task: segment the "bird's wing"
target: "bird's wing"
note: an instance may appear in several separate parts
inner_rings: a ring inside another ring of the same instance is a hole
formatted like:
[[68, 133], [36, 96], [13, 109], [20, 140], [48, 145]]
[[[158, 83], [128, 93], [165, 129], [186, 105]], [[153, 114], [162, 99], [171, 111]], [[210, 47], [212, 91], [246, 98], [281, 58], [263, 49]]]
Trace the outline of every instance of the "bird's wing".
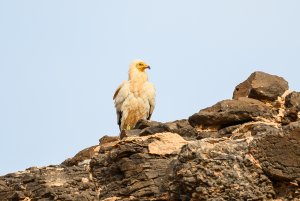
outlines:
[[147, 119], [150, 120], [150, 119], [155, 107], [155, 102], [156, 90], [153, 84], [149, 82], [147, 82], [146, 85], [147, 98], [149, 103], [149, 111]]
[[117, 119], [119, 127], [121, 126], [122, 112], [122, 106], [124, 102], [128, 96], [130, 92], [129, 81], [124, 81], [117, 89], [114, 94], [113, 99], [115, 102], [115, 106], [117, 114]]

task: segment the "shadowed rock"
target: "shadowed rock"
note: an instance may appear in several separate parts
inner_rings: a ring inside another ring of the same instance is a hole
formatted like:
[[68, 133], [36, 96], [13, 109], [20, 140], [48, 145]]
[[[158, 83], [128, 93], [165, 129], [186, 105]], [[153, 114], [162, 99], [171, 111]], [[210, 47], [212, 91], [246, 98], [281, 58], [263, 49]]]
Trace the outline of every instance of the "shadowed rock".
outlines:
[[300, 110], [300, 93], [298, 92], [294, 92], [290, 93], [290, 94], [286, 96], [285, 101], [285, 106], [288, 108], [297, 108], [295, 109]]
[[253, 121], [264, 119], [272, 120], [276, 114], [276, 113], [272, 108], [257, 100], [248, 98], [241, 98], [238, 100], [225, 100], [220, 102], [216, 104], [211, 107], [201, 110], [197, 113], [191, 116], [189, 119], [190, 124], [194, 127], [201, 129], [207, 129], [218, 130], [226, 127], [240, 124], [248, 122]]
[[247, 97], [259, 100], [266, 101], [274, 101], [280, 96], [287, 90], [288, 90], [288, 82], [281, 77], [273, 75], [258, 71], [251, 74], [249, 78], [245, 81], [238, 85], [235, 89], [233, 95], [233, 99], [237, 99], [241, 97]]
[[300, 178], [300, 122], [295, 122], [281, 129], [277, 129], [269, 126], [261, 126], [259, 131], [255, 130], [258, 136], [251, 142], [250, 148], [250, 152], [260, 163], [264, 171], [270, 178], [274, 180], [287, 181], [293, 181]]
[[197, 141], [190, 143], [183, 147], [178, 159], [174, 166], [173, 179], [171, 187], [172, 197], [176, 200], [217, 200], [221, 198], [221, 200], [230, 200], [234, 198], [240, 200], [264, 200], [273, 198], [275, 194], [271, 181], [266, 177], [261, 169], [252, 156], [248, 154], [248, 146], [246, 140], [232, 141], [220, 138], [222, 139], [205, 139], [201, 141]]
[[144, 136], [151, 135], [156, 133], [169, 132], [176, 133], [180, 135], [186, 140], [195, 140], [200, 138], [201, 140], [201, 133], [197, 132], [197, 130], [191, 126], [187, 119], [181, 119], [183, 120], [178, 120], [171, 122], [164, 123], [146, 120], [140, 120], [134, 130], [130, 131], [126, 131], [125, 133], [128, 133], [127, 136], [131, 136], [133, 135], [140, 136]]

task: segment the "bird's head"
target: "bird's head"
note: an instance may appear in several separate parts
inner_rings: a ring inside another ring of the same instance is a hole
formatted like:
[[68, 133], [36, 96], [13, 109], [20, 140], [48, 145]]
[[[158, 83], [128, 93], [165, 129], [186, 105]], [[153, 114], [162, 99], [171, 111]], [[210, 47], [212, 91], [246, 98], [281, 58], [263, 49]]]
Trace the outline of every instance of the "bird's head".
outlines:
[[135, 60], [131, 63], [130, 68], [134, 68], [139, 70], [139, 71], [143, 72], [147, 69], [150, 69], [150, 66], [143, 61], [141, 60]]
[[150, 69], [150, 66], [143, 61], [141, 60], [135, 60], [130, 64], [129, 73], [129, 80], [135, 79], [136, 80], [143, 81], [147, 81], [148, 79], [147, 73], [146, 73], [145, 69]]

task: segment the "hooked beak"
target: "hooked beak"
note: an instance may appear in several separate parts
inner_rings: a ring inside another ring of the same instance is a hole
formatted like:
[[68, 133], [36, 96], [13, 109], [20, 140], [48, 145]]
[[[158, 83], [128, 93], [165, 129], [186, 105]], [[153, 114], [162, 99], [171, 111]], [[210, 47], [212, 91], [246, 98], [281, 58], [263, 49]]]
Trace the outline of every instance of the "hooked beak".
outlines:
[[145, 68], [152, 69], [150, 68], [152, 67], [148, 66]]

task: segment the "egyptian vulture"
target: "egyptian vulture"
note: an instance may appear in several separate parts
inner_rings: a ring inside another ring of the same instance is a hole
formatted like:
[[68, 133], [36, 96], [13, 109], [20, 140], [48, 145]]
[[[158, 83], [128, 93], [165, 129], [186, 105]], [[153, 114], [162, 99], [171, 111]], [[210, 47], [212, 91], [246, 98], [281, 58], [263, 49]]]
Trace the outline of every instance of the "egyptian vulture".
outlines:
[[145, 119], [149, 120], [153, 112], [155, 105], [155, 99], [156, 91], [154, 85], [148, 81], [148, 76], [145, 69], [150, 69], [150, 66], [141, 60], [135, 60], [130, 64], [129, 69], [129, 78], [120, 85], [115, 92], [113, 98], [117, 114], [118, 123], [120, 131], [132, 129], [136, 125], [137, 121], [141, 119]]

